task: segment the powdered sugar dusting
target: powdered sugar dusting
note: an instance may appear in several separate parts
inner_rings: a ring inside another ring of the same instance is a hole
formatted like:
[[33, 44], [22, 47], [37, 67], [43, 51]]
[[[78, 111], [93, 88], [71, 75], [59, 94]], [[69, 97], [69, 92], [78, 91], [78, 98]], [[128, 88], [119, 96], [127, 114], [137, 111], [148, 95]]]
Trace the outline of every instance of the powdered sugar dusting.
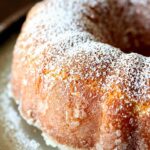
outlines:
[[[134, 137], [129, 138], [131, 135], [127, 133], [126, 137], [121, 133], [125, 130], [121, 127], [124, 120], [129, 127], [129, 131], [138, 124], [135, 120], [141, 115], [145, 114], [149, 115], [150, 89], [150, 58], [133, 53], [129, 54], [124, 54], [121, 50], [104, 43], [103, 42], [106, 37], [104, 37], [99, 27], [99, 24], [96, 23], [97, 15], [95, 12], [90, 12], [90, 6], [94, 6], [100, 1], [96, 0], [57, 0], [57, 4], [55, 0], [46, 0], [37, 4], [30, 12], [15, 47], [14, 56], [18, 56], [19, 60], [14, 60], [14, 68], [17, 66], [21, 71], [22, 66], [25, 66], [26, 74], [20, 77], [19, 73], [14, 75], [14, 78], [21, 79], [24, 87], [28, 87], [31, 81], [28, 81], [28, 75], [39, 74], [40, 78], [44, 83], [42, 87], [42, 91], [50, 91], [54, 88], [57, 81], [62, 81], [65, 85], [66, 89], [71, 89], [71, 95], [80, 97], [82, 93], [78, 93], [78, 87], [76, 86], [76, 82], [81, 81], [92, 89], [96, 90], [97, 93], [102, 95], [100, 100], [102, 108], [104, 118], [103, 122], [105, 122], [106, 118], [110, 119], [110, 124], [106, 122], [109, 126], [107, 131], [104, 123], [100, 128], [100, 146], [96, 145], [98, 147], [109, 146], [105, 143], [110, 142], [112, 147], [126, 149], [131, 141], [133, 141]], [[73, 106], [73, 110], [70, 114], [66, 111], [65, 115], [66, 121], [74, 130], [79, 127], [81, 123], [87, 116], [86, 108]], [[44, 108], [46, 112], [48, 107], [45, 101], [40, 108], [39, 106], [40, 111]], [[111, 136], [114, 141], [108, 141]], [[86, 104], [89, 105], [87, 100], [83, 100]], [[126, 138], [128, 142], [122, 142]], [[107, 136], [108, 140], [103, 141]], [[140, 130], [140, 123], [138, 128], [136, 129]], [[88, 94], [93, 96], [92, 92]], [[142, 142], [146, 145], [145, 141]], [[147, 126], [144, 128], [148, 128], [148, 124]], [[32, 79], [33, 81], [37, 79]], [[15, 64], [18, 61], [20, 62]]]
[[[98, 26], [88, 19], [83, 14], [88, 9], [88, 5], [95, 5], [96, 1], [85, 0], [83, 1], [64, 1], [60, 0], [56, 3], [53, 1], [46, 1], [43, 3], [37, 4], [30, 13], [27, 21], [24, 26], [23, 31], [18, 41], [15, 53], [25, 53], [26, 57], [32, 56], [32, 58], [40, 57], [40, 54], [46, 53], [48, 59], [53, 59], [50, 64], [46, 64], [45, 68], [50, 71], [55, 65], [60, 70], [65, 63], [70, 69], [71, 74], [79, 74], [80, 67], [84, 65], [91, 68], [94, 73], [93, 75], [90, 71], [83, 76], [81, 71], [80, 73], [83, 78], [91, 77], [96, 73], [97, 77], [103, 74], [105, 75], [109, 73], [111, 67], [111, 71], [115, 72], [115, 76], [119, 80], [113, 79], [114, 74], [112, 75], [107, 75], [107, 80], [117, 80], [114, 82], [127, 82], [125, 92], [131, 97], [137, 96], [136, 97], [137, 100], [143, 99], [148, 100], [150, 88], [149, 84], [150, 72], [150, 59], [136, 54], [125, 54], [121, 53], [119, 49], [116, 49], [105, 44], [98, 42], [98, 40], [102, 39]], [[71, 65], [72, 61], [77, 61], [83, 65], [74, 66], [71, 68], [72, 64]], [[20, 47], [26, 47], [28, 46], [30, 47], [25, 51], [20, 51]], [[101, 71], [99, 70], [106, 67], [105, 71]], [[53, 49], [49, 50], [50, 46]], [[110, 68], [107, 67], [109, 63]], [[87, 7], [83, 6], [87, 4]], [[34, 9], [38, 9], [35, 12]]]

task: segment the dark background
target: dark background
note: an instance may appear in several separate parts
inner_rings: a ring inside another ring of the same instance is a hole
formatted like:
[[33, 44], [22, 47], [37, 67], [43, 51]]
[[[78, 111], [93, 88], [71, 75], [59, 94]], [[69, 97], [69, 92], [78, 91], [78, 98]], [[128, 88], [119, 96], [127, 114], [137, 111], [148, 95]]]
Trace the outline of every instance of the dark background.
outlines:
[[31, 4], [32, 0], [0, 0], [0, 22], [1, 22], [5, 20], [16, 12], [19, 11], [29, 4]]
[[0, 45], [4, 41], [14, 32], [19, 32], [22, 24], [24, 22], [26, 15], [29, 10], [38, 0], [0, 0]]

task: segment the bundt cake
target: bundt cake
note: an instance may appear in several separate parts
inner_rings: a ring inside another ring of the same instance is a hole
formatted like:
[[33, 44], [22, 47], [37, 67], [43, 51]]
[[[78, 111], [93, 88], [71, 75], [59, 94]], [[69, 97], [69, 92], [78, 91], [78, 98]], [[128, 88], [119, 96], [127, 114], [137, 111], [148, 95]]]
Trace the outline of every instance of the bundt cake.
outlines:
[[[46, 141], [46, 143], [64, 150], [72, 149], [75, 150], [150, 150], [150, 58], [134, 53], [126, 54], [119, 49], [124, 49], [133, 48], [133, 50], [143, 48], [148, 48], [150, 44], [149, 36], [150, 28], [149, 0], [66, 0], [45, 0], [35, 5], [29, 13], [25, 22], [14, 49], [11, 82], [13, 96], [18, 104], [21, 115], [28, 123], [37, 127], [41, 130]], [[128, 18], [124, 23], [119, 14]], [[134, 15], [134, 11], [139, 13], [139, 17]], [[135, 24], [136, 33], [134, 32], [133, 24]], [[113, 10], [111, 15], [109, 7]], [[116, 10], [119, 6], [119, 11]]]

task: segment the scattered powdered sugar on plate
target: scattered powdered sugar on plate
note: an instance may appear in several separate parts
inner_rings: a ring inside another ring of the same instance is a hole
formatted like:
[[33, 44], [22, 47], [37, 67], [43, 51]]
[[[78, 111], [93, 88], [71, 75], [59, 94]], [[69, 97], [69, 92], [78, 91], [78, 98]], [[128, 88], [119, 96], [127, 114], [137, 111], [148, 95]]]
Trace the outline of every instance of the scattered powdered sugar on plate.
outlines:
[[0, 115], [4, 117], [1, 117], [0, 119], [3, 119], [3, 121], [5, 128], [4, 134], [8, 135], [11, 140], [16, 140], [12, 142], [17, 142], [17, 149], [29, 149], [36, 150], [38, 149], [40, 144], [36, 141], [34, 139], [30, 139], [25, 133], [21, 127], [20, 125], [21, 125], [22, 120], [16, 111], [13, 107], [10, 100], [12, 100], [8, 97], [8, 93], [6, 88], [2, 95], [0, 95], [1, 103], [3, 103], [2, 107], [1, 105], [1, 110], [3, 114]]

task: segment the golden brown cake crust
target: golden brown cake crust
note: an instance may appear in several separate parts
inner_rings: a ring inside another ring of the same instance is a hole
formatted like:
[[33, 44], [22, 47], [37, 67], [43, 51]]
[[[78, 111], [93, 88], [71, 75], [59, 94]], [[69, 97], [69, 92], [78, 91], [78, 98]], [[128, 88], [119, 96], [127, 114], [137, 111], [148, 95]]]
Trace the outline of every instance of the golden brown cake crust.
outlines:
[[97, 16], [91, 8], [96, 7], [103, 1], [93, 0], [56, 0], [46, 0], [34, 6], [28, 15], [16, 44], [13, 56], [12, 75], [12, 88], [14, 96], [19, 105], [20, 112], [27, 122], [38, 127], [48, 136], [53, 139], [58, 143], [75, 149], [86, 150], [101, 150], [99, 149], [110, 150], [115, 149], [124, 150], [135, 149], [146, 150], [150, 149], [150, 68], [150, 58], [133, 53], [129, 54], [125, 54], [118, 49], [102, 42], [112, 40], [109, 35], [103, 34], [102, 29], [96, 21]]

